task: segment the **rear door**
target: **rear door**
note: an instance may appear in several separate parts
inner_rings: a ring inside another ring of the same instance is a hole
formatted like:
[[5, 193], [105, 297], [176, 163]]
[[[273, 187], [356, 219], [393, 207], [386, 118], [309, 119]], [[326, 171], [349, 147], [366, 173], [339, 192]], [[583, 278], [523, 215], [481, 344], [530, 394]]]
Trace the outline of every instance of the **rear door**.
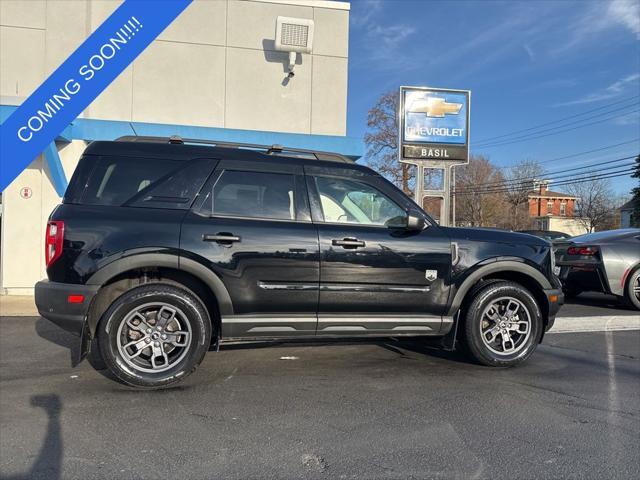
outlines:
[[318, 227], [321, 256], [320, 296], [319, 303], [318, 334], [400, 334], [435, 333], [439, 330], [449, 291], [451, 256], [450, 240], [437, 226], [431, 225], [419, 232], [410, 232], [405, 229], [407, 210], [422, 214], [414, 203], [377, 175], [368, 175], [357, 170], [305, 167], [314, 221]]
[[317, 232], [311, 220], [302, 167], [278, 162], [274, 159], [274, 163], [221, 160], [207, 185], [203, 189], [201, 203], [184, 219], [181, 236], [181, 249], [208, 268], [212, 274], [220, 278], [228, 291], [233, 305], [233, 315], [222, 317], [223, 337], [274, 337], [315, 334], [319, 276], [319, 252]]

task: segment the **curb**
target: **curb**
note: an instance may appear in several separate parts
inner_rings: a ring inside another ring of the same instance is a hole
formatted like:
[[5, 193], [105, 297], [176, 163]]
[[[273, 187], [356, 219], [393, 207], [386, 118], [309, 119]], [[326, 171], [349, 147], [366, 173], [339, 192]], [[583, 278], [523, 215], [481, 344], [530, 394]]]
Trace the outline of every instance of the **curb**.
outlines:
[[585, 317], [557, 317], [555, 321], [554, 325], [548, 333], [593, 332], [609, 331], [640, 330], [640, 315], [627, 315], [625, 316], [607, 316]]

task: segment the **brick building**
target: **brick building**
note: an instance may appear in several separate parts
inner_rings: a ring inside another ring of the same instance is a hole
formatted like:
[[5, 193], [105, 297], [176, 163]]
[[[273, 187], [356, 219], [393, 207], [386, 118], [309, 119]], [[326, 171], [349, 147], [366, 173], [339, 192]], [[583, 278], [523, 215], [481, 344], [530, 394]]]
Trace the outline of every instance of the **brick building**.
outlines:
[[563, 232], [571, 236], [580, 235], [587, 232], [583, 222], [579, 219], [575, 217], [575, 203], [578, 198], [568, 194], [549, 190], [549, 181], [542, 181], [535, 191], [530, 192], [528, 196], [529, 204], [529, 215], [531, 219], [532, 227], [539, 230]]
[[550, 191], [548, 182], [541, 182], [537, 190], [529, 193], [529, 211], [530, 217], [557, 216], [561, 217], [574, 218], [575, 202], [578, 198], [565, 193]]

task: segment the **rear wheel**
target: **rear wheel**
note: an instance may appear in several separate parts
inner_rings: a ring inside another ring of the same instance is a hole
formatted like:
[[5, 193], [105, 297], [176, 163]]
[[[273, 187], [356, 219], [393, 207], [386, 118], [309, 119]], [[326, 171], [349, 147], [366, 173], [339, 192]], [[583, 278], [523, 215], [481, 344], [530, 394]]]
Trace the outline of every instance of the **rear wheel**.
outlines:
[[536, 301], [529, 291], [515, 282], [501, 281], [479, 288], [465, 312], [462, 339], [467, 351], [480, 363], [491, 366], [513, 366], [527, 359], [533, 352], [539, 342], [543, 329], [542, 315]]
[[636, 269], [636, 271], [632, 273], [627, 284], [625, 295], [625, 299], [629, 305], [636, 309], [640, 310], [640, 269]]
[[211, 324], [206, 310], [199, 299], [191, 292], [171, 285], [161, 284], [150, 284], [135, 288], [125, 293], [114, 302], [105, 313], [99, 326], [98, 335], [99, 350], [104, 362], [116, 379], [128, 385], [144, 388], [160, 388], [176, 382], [184, 378], [194, 371], [201, 361], [209, 346], [211, 335]]

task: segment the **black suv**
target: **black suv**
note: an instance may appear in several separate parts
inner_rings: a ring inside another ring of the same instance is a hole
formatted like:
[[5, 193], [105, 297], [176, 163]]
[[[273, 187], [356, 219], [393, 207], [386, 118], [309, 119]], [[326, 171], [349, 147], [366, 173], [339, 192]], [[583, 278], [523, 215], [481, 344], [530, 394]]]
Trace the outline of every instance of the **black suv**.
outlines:
[[114, 376], [128, 385], [151, 388], [165, 386], [188, 376], [202, 360], [205, 352], [222, 342], [372, 336], [439, 336], [447, 349], [460, 345], [482, 365], [512, 366], [527, 359], [550, 327], [563, 300], [550, 243], [532, 236], [500, 231], [440, 227], [407, 196], [379, 174], [338, 154], [245, 145], [224, 145], [192, 140], [125, 137], [113, 142], [94, 141], [85, 150], [62, 201], [49, 218], [45, 242], [48, 280], [36, 284], [36, 303], [41, 315], [80, 337], [77, 363], [94, 347]]

